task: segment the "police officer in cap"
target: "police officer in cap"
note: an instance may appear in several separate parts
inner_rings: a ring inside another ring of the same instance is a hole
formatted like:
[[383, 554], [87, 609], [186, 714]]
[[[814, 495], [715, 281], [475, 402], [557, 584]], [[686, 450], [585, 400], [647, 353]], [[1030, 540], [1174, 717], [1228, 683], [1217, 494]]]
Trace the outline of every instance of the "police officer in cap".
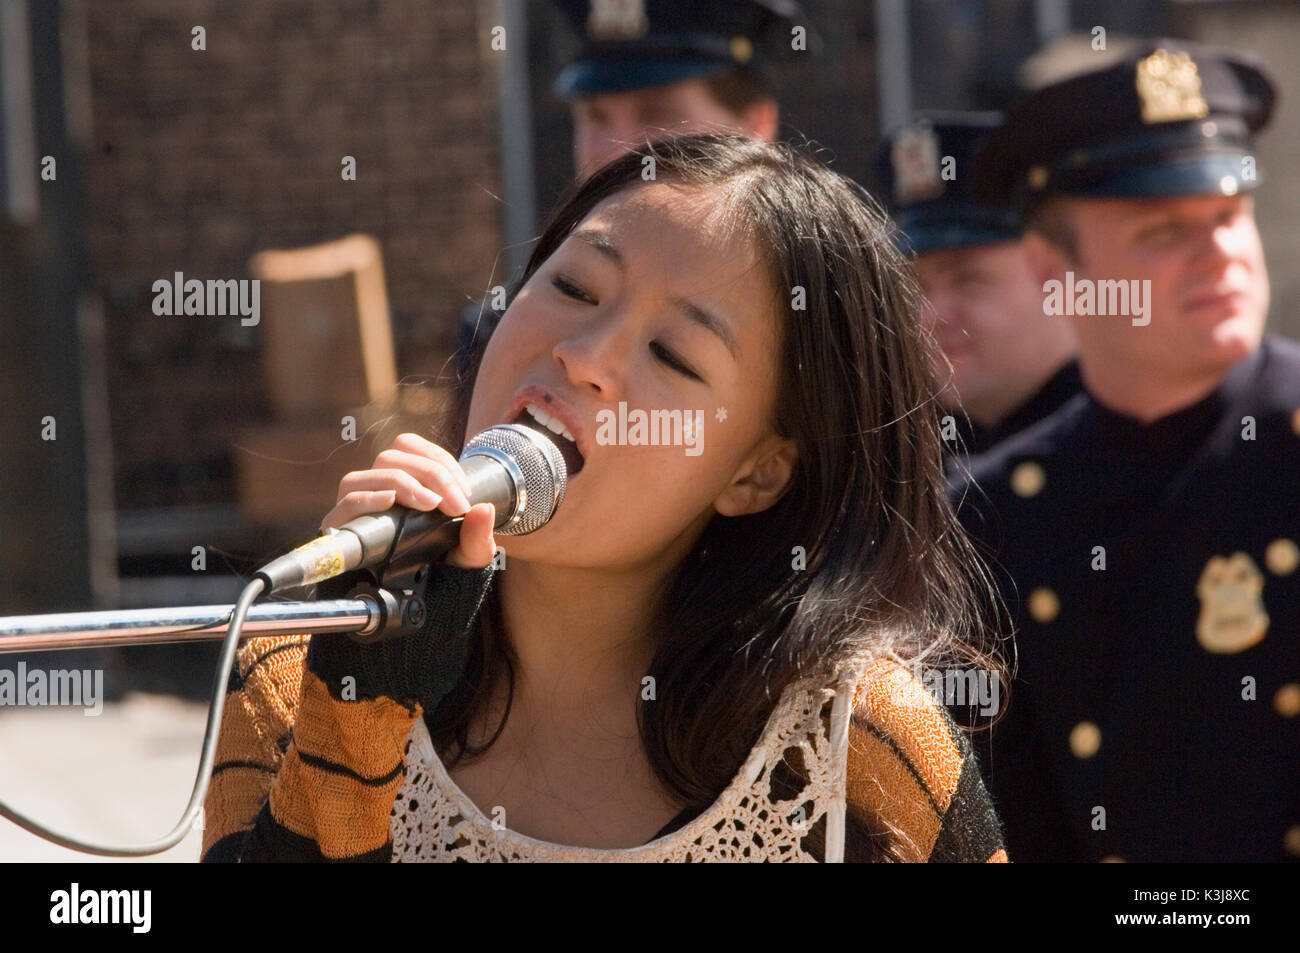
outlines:
[[[821, 41], [796, 0], [552, 0], [583, 40], [578, 54], [558, 75], [553, 90], [571, 104], [574, 132], [574, 160], [578, 177], [585, 176], [630, 149], [662, 136], [705, 131], [731, 132], [769, 141], [778, 134], [779, 116], [770, 67], [818, 53]], [[462, 369], [471, 349], [485, 342], [500, 315], [476, 304], [462, 313], [458, 362]]]
[[970, 462], [975, 484], [953, 487], [964, 523], [989, 553], [1018, 626], [1019, 667], [1006, 719], [994, 727], [984, 762], [1013, 857], [1022, 860], [1275, 861], [1300, 859], [1300, 372], [1300, 345], [1263, 334], [1270, 289], [1253, 208], [1258, 176], [1252, 140], [1273, 112], [1274, 88], [1260, 66], [1243, 56], [1164, 39], [1144, 42], [1115, 64], [1044, 87], [1021, 104], [984, 148], [976, 191], [989, 202], [1013, 202], [1023, 209], [1031, 267], [1046, 287], [1046, 302], [1076, 322], [1084, 391], [1042, 422]]
[[886, 202], [902, 233], [903, 243], [914, 257], [917, 274], [928, 303], [926, 312], [937, 348], [933, 356], [937, 381], [947, 385], [939, 397], [948, 412], [942, 433], [949, 453], [978, 453], [1047, 416], [1080, 390], [1074, 330], [1065, 317], [1044, 315], [1040, 288], [1028, 267], [1016, 214], [1009, 204], [1001, 206], [976, 202], [972, 195], [976, 151], [981, 142], [1000, 124], [1001, 114], [993, 112], [924, 112], [885, 140], [877, 162]]
[[555, 0], [585, 43], [575, 58], [556, 78], [555, 93], [572, 104], [575, 168], [584, 176], [629, 149], [661, 135], [710, 130], [735, 132], [770, 142], [777, 135], [779, 115], [770, 74], [771, 65], [807, 52], [817, 41], [799, 4], [790, 0], [715, 0], [711, 2]]

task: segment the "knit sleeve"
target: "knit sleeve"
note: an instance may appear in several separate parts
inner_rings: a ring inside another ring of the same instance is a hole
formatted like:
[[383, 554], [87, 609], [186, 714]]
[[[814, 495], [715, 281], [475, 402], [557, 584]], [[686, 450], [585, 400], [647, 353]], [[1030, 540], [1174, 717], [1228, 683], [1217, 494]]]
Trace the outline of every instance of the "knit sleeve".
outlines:
[[492, 576], [490, 568], [468, 571], [441, 565], [432, 576], [425, 594], [426, 622], [420, 632], [362, 650], [338, 634], [252, 639], [242, 645], [228, 689], [213, 778], [205, 806], [203, 861], [388, 861], [392, 855], [390, 812], [405, 777], [405, 743], [425, 704], [434, 706], [460, 679], [467, 645]]
[[225, 693], [222, 726], [204, 810], [202, 857], [203, 862], [238, 861], [246, 839], [267, 799], [288, 748], [299, 699], [307, 639], [305, 635], [250, 638], [242, 643]]
[[849, 821], [865, 829], [894, 831], [895, 852], [904, 860], [916, 862], [1008, 862], [1001, 827], [984, 785], [972, 747], [950, 716], [906, 669], [894, 662], [880, 661], [868, 668], [855, 695], [849, 733], [847, 796]]
[[352, 699], [332, 690], [305, 663], [310, 638], [298, 636], [255, 640], [241, 648], [239, 679], [227, 693], [218, 753], [205, 808], [204, 861], [387, 861], [391, 850], [389, 814], [404, 775], [404, 742], [419, 713], [387, 697]]

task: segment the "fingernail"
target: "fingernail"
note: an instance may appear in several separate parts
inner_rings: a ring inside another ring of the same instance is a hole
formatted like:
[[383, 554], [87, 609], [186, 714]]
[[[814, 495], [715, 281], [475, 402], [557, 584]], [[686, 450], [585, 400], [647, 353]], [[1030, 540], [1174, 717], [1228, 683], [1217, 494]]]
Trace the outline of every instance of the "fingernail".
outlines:
[[426, 487], [421, 486], [415, 492], [415, 497], [417, 501], [426, 505], [431, 508], [436, 507], [441, 501], [441, 497]]
[[454, 492], [448, 495], [454, 501], [458, 509], [456, 515], [460, 516], [468, 512], [472, 508], [465, 493], [457, 487]]

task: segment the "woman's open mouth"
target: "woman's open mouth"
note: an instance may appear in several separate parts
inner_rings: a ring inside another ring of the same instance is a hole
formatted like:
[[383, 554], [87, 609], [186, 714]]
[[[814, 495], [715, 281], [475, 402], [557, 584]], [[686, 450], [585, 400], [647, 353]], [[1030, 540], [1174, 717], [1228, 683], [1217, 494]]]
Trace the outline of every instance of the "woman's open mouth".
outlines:
[[565, 462], [567, 476], [571, 478], [580, 472], [585, 462], [573, 436], [561, 422], [536, 405], [529, 403], [511, 423], [528, 427], [549, 437], [558, 447]]

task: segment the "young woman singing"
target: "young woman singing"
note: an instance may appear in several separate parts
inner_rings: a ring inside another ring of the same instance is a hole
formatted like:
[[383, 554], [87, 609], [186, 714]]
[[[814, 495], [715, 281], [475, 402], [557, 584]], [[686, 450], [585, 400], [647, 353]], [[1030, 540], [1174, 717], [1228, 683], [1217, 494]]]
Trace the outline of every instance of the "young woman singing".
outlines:
[[[206, 818], [205, 860], [1005, 860], [999, 827], [966, 739], [914, 676], [915, 667], [989, 666], [976, 647], [982, 570], [957, 527], [944, 495], [938, 420], [913, 282], [876, 204], [849, 181], [787, 147], [710, 135], [672, 139], [612, 162], [581, 185], [546, 226], [508, 309], [444, 418], [398, 438], [368, 469], [345, 476], [326, 528], [397, 504], [464, 517], [458, 548], [432, 569], [426, 632], [374, 647], [339, 636], [263, 638], [246, 641], [230, 692]], [[468, 436], [505, 422], [550, 430], [570, 465], [566, 497], [554, 517], [531, 535], [494, 539], [491, 505], [469, 506], [455, 454]], [[619, 444], [597, 422], [623, 404], [631, 411], [699, 409], [700, 453], [670, 442]], [[505, 569], [489, 568], [497, 543], [506, 551]]]

